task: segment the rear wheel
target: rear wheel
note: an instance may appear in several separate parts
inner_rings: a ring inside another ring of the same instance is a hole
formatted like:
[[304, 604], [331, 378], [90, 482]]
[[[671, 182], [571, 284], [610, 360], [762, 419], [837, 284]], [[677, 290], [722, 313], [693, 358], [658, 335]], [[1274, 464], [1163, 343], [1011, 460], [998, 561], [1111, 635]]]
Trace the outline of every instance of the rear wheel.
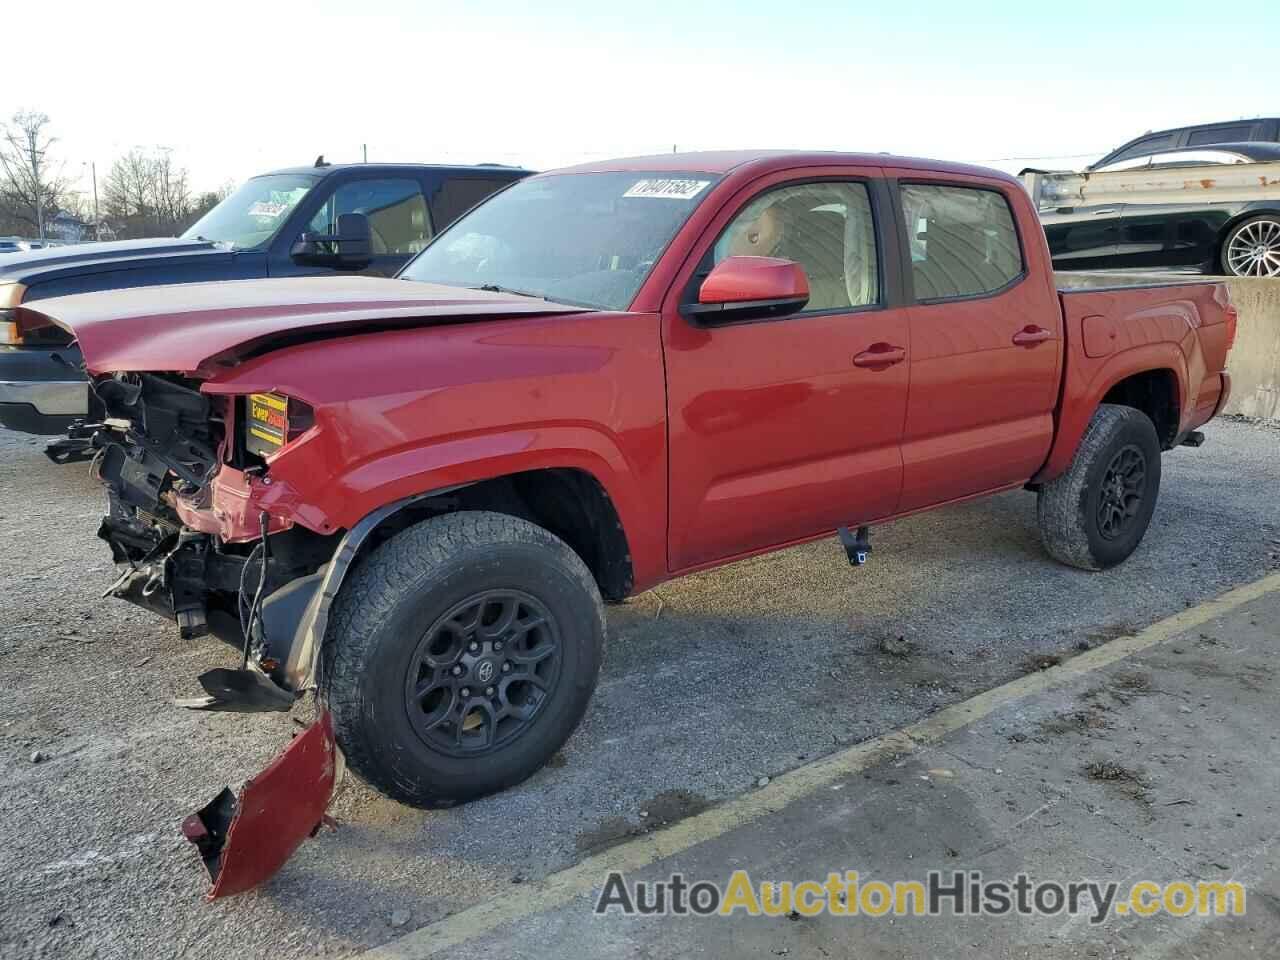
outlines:
[[1244, 220], [1233, 228], [1224, 240], [1221, 257], [1221, 265], [1225, 274], [1246, 277], [1280, 277], [1280, 215], [1269, 214]]
[[1095, 413], [1066, 473], [1041, 487], [1038, 496], [1038, 519], [1045, 548], [1057, 560], [1082, 569], [1101, 570], [1122, 562], [1136, 549], [1148, 528], [1159, 492], [1161, 452], [1155, 426], [1141, 410], [1103, 403]]
[[389, 797], [419, 807], [445, 807], [516, 785], [540, 768], [565, 742], [582, 717], [594, 689], [602, 656], [604, 635], [602, 603], [594, 580], [580, 558], [562, 541], [536, 525], [511, 516], [485, 512], [461, 512], [427, 520], [401, 532], [374, 550], [339, 593], [326, 642], [322, 688], [334, 721], [336, 738], [353, 770]]

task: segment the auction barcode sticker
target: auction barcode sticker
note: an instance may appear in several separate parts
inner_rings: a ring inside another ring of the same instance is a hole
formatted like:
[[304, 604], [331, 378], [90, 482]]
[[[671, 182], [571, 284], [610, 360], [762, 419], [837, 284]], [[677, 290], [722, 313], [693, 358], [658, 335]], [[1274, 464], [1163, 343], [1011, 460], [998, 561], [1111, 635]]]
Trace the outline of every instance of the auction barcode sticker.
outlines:
[[691, 199], [696, 196], [709, 185], [710, 181], [702, 180], [665, 178], [667, 179], [647, 179], [638, 181], [622, 195], [626, 198], [661, 198], [683, 200]]

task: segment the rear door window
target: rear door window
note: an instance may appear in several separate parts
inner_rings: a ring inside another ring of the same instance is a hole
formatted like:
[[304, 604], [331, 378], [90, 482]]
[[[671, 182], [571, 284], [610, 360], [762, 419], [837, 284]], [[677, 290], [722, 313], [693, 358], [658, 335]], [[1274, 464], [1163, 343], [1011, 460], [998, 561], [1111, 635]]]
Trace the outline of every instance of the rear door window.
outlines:
[[432, 209], [438, 229], [443, 229], [485, 198], [510, 183], [510, 179], [467, 177], [447, 177], [432, 199]]
[[915, 298], [933, 301], [986, 295], [1004, 288], [1024, 273], [1024, 262], [1012, 212], [1004, 194], [988, 189], [905, 183], [900, 186], [903, 216], [907, 234]]
[[1247, 142], [1253, 138], [1254, 123], [1243, 123], [1241, 124], [1222, 125], [1190, 132], [1187, 145], [1191, 146], [1222, 143]]

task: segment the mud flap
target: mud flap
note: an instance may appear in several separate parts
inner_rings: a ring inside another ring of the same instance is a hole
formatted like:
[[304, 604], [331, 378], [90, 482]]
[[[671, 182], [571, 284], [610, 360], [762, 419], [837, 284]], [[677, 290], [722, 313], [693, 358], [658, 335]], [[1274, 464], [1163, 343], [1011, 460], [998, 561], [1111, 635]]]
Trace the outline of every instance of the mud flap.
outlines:
[[313, 836], [327, 820], [325, 813], [335, 786], [337, 755], [329, 713], [321, 711], [320, 718], [296, 738], [266, 769], [246, 783], [238, 801], [231, 789], [224, 789], [213, 801], [184, 820], [182, 828], [185, 838], [196, 845], [213, 883], [205, 898], [210, 900], [246, 891], [272, 878], [308, 836]]

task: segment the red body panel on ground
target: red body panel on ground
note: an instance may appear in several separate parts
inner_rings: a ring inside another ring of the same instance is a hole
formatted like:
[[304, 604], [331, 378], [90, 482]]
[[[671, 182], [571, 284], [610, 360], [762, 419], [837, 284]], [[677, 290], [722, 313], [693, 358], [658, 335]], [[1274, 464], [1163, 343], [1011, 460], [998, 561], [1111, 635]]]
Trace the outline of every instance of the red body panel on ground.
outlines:
[[274, 875], [308, 836], [313, 835], [322, 824], [335, 784], [337, 756], [329, 714], [322, 711], [320, 718], [297, 737], [266, 769], [245, 783], [229, 825], [208, 823], [201, 814], [193, 814], [182, 824], [185, 837], [201, 848], [213, 882], [206, 899], [235, 895], [255, 887]]

